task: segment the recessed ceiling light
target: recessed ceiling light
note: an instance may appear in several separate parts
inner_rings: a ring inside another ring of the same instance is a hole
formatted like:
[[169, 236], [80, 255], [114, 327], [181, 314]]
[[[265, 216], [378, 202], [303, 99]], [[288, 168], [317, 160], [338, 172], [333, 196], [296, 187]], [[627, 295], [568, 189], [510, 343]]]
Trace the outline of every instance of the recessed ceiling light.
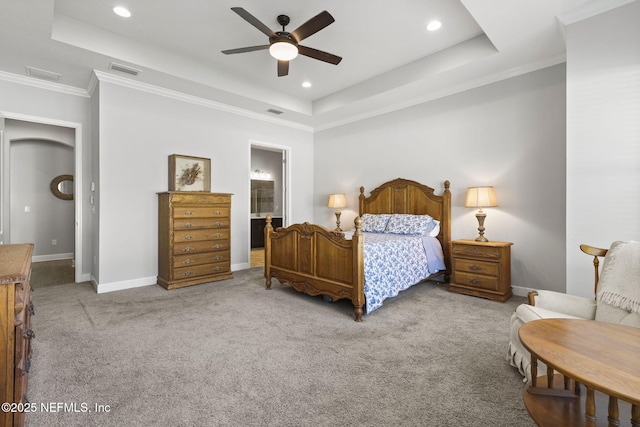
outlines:
[[308, 88], [312, 86], [311, 82], [307, 81], [303, 82], [302, 85], [303, 87]]
[[131, 12], [126, 8], [121, 6], [117, 6], [113, 8], [114, 13], [115, 13], [119, 16], [127, 18], [131, 17]]
[[428, 23], [427, 27], [426, 27], [428, 31], [435, 31], [442, 27], [442, 23], [439, 21], [435, 20]]

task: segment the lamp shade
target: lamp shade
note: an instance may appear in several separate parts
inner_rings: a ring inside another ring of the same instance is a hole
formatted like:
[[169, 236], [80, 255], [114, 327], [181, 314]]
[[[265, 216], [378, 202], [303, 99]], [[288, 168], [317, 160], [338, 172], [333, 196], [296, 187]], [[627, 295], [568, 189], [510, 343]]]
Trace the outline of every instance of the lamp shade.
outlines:
[[345, 208], [347, 207], [346, 198], [345, 194], [331, 194], [329, 198], [328, 208]]
[[497, 201], [494, 190], [492, 186], [485, 186], [483, 187], [469, 187], [466, 194], [465, 207], [476, 208], [490, 207], [494, 207], [498, 206]]
[[288, 42], [284, 42], [280, 41], [270, 45], [269, 50], [271, 56], [277, 59], [286, 61], [291, 60], [297, 57], [298, 53], [297, 47], [293, 44]]

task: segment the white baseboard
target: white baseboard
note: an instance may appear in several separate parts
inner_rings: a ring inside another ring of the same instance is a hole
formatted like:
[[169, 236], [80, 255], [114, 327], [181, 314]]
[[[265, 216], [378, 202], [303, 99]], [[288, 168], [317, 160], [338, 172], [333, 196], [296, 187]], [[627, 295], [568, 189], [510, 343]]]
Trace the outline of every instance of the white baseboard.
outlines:
[[37, 262], [52, 261], [59, 260], [74, 259], [74, 253], [60, 253], [62, 254], [58, 254], [42, 255], [32, 256], [32, 262]]
[[116, 282], [97, 284], [95, 283], [95, 279], [91, 278], [97, 293], [104, 293], [147, 286], [153, 285], [157, 284], [157, 276], [153, 276], [151, 277], [142, 278], [136, 279]]
[[241, 264], [237, 264], [231, 265], [231, 271], [236, 271], [249, 269], [250, 267], [250, 263], [239, 263]]
[[512, 293], [517, 296], [526, 297], [527, 297], [529, 292], [534, 290], [535, 289], [525, 287], [517, 286], [512, 286]]

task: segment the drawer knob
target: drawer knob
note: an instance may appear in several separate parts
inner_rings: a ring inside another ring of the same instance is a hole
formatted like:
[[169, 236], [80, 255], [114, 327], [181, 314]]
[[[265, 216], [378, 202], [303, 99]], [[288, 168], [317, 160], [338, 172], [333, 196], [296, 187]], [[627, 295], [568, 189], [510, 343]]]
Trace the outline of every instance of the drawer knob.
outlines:
[[190, 223], [186, 223], [185, 225], [184, 223], [184, 228], [190, 228], [194, 226]]
[[214, 237], [221, 237], [224, 235], [220, 233], [216, 233], [215, 235], [214, 233]]
[[214, 259], [216, 261], [223, 259], [223, 257], [219, 255], [217, 256], [215, 256]]
[[214, 223], [215, 228], [216, 227], [220, 227], [222, 224], [218, 221]]
[[214, 215], [220, 215], [223, 213], [220, 211], [214, 211]]
[[193, 263], [195, 261], [191, 259], [187, 259], [183, 261], [183, 264], [187, 264], [188, 265]]
[[186, 271], [182, 274], [185, 276], [191, 276], [193, 273], [193, 271]]
[[185, 211], [184, 214], [189, 216], [193, 215], [193, 212], [191, 211]]
[[216, 267], [212, 270], [216, 271], [220, 271], [225, 269], [222, 267], [218, 267], [220, 266]]
[[475, 284], [473, 285], [478, 284], [482, 282], [476, 279], [472, 279], [470, 280], [469, 281], [470, 284]]
[[32, 329], [27, 329], [24, 333], [24, 338], [28, 339], [32, 339], [35, 338], [35, 334]]
[[185, 247], [183, 250], [183, 252], [190, 252], [194, 251], [194, 248], [190, 247]]
[[475, 271], [480, 270], [481, 268], [475, 265], [471, 265], [473, 266], [470, 266], [470, 270]]
[[34, 305], [33, 302], [30, 301], [28, 305], [28, 309], [29, 313], [31, 316], [35, 315]]
[[185, 240], [189, 240], [193, 239], [193, 236], [191, 235], [185, 235], [184, 238]]
[[222, 248], [222, 245], [218, 244], [217, 244], [213, 246], [214, 249], [218, 249]]

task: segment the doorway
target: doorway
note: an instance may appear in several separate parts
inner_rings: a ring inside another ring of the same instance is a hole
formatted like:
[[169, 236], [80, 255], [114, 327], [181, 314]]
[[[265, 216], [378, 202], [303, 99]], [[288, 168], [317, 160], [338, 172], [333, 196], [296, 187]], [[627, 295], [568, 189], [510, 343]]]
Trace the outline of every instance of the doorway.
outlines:
[[286, 226], [289, 215], [288, 209], [289, 205], [288, 194], [289, 169], [288, 171], [289, 148], [271, 144], [253, 141], [250, 145], [250, 174], [249, 178], [250, 198], [249, 227], [250, 253], [249, 258], [251, 267], [258, 267], [264, 265], [264, 228], [266, 224], [266, 214], [272, 215], [272, 226], [277, 227]]
[[[35, 243], [33, 262], [45, 264], [61, 264], [65, 266], [64, 279], [71, 283], [84, 281], [82, 271], [82, 240], [79, 232], [80, 216], [80, 162], [81, 124], [72, 123], [8, 113], [0, 117], [0, 162], [2, 166], [0, 177], [0, 243]], [[58, 197], [51, 187], [56, 178], [70, 176], [74, 178], [59, 183], [65, 192]]]

